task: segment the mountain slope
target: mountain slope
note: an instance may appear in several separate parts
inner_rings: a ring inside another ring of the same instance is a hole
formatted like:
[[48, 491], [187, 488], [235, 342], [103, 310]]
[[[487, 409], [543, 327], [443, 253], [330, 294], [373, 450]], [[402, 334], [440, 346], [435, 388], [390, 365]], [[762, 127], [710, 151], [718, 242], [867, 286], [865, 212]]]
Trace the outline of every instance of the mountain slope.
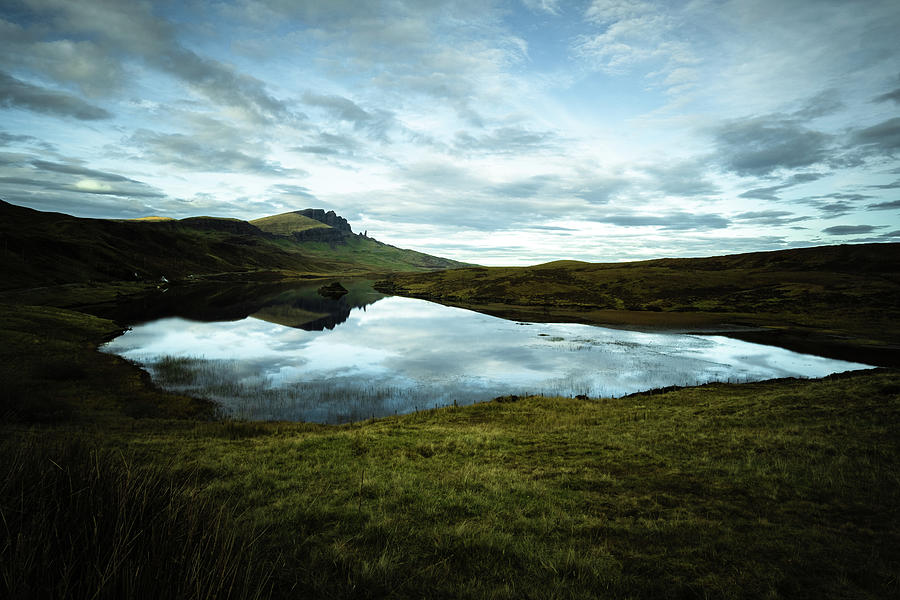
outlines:
[[261, 218], [250, 221], [250, 223], [265, 232], [275, 235], [286, 236], [307, 231], [311, 229], [331, 229], [331, 227], [314, 219], [303, 215], [296, 211]]
[[358, 273], [376, 271], [409, 271], [457, 266], [461, 263], [383, 245], [373, 240], [352, 234], [346, 246], [304, 242], [285, 236], [273, 235], [250, 223], [234, 219], [205, 217], [160, 221], [132, 221], [77, 218], [66, 214], [41, 212], [0, 201], [0, 289], [7, 289], [89, 281], [180, 279], [193, 275], [274, 271], [290, 274]]
[[373, 269], [394, 271], [427, 270], [457, 268], [470, 265], [410, 250], [401, 249], [378, 241], [365, 235], [354, 234], [348, 222], [333, 212], [320, 209], [305, 209], [257, 219], [249, 223], [284, 241], [301, 242], [306, 255], [322, 260], [337, 260], [354, 264], [365, 264]]

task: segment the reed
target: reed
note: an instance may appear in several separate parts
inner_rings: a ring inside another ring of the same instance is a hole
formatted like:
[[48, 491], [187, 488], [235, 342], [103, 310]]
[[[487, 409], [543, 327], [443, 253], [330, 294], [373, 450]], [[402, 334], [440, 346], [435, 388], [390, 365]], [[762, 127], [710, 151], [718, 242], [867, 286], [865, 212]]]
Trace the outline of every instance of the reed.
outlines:
[[46, 439], [5, 441], [0, 448], [0, 597], [18, 598], [263, 598], [270, 592], [271, 563], [256, 552], [257, 534], [246, 526], [239, 526], [227, 503], [199, 495], [189, 475], [179, 475], [173, 464], [162, 464], [152, 468], [135, 466], [124, 453], [99, 449], [80, 439], [51, 442]]

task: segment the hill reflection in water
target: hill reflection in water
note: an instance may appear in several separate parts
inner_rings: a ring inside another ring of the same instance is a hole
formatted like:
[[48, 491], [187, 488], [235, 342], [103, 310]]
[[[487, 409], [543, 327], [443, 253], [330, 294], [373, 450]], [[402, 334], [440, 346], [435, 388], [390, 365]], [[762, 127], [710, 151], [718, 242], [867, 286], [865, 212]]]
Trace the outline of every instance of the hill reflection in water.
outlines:
[[812, 377], [867, 367], [861, 364], [832, 360], [721, 337], [623, 331], [578, 324], [519, 323], [419, 300], [397, 297], [379, 299], [359, 289], [338, 300], [312, 298], [308, 290], [278, 293], [239, 321], [202, 322], [175, 315], [140, 324], [108, 344], [104, 349], [145, 365], [159, 386], [217, 400], [225, 414], [240, 418], [260, 420], [297, 420], [339, 423], [454, 404], [466, 404], [512, 394], [613, 396], [673, 385], [692, 385], [715, 381], [750, 381], [789, 376]]
[[87, 307], [88, 312], [123, 323], [140, 324], [169, 317], [179, 317], [191, 321], [208, 322], [237, 321], [251, 317], [286, 326], [311, 331], [331, 330], [347, 320], [354, 309], [362, 309], [386, 296], [372, 289], [369, 280], [341, 279], [349, 292], [339, 298], [326, 297], [317, 292], [327, 279], [303, 285], [280, 283], [248, 283], [225, 285], [221, 283], [204, 283], [175, 286], [125, 302]]

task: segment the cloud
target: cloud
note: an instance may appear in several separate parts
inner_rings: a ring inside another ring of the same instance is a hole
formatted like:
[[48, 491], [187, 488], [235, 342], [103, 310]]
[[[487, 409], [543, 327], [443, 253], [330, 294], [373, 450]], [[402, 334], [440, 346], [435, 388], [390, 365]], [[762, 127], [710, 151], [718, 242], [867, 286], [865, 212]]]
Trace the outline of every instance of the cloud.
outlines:
[[496, 185], [487, 189], [489, 193], [502, 196], [523, 198], [528, 197], [534, 197], [543, 191], [548, 185], [559, 182], [560, 177], [552, 175], [540, 175], [525, 179]]
[[106, 97], [119, 91], [127, 83], [125, 70], [117, 57], [112, 55], [98, 43], [84, 39], [48, 39], [48, 30], [44, 27], [32, 27], [26, 31], [21, 25], [0, 19], [0, 55], [4, 56], [5, 64], [8, 69], [38, 73], [43, 78], [63, 83], [67, 86], [76, 86], [82, 94], [95, 98]]
[[[898, 227], [887, 154], [898, 155], [890, 130], [896, 80], [896, 5], [872, 0], [864, 12], [837, 1], [684, 2], [589, 0], [574, 4], [548, 0], [375, 0], [235, 0], [228, 2], [119, 2], [112, 0], [18, 0], [0, 19], [0, 69], [30, 85], [46, 87], [115, 114], [115, 121], [84, 123], [73, 118], [53, 129], [41, 115], [7, 111], [0, 157], [5, 189], [34, 201], [82, 203], [100, 215], [128, 190], [138, 194], [122, 202], [124, 212], [150, 207], [243, 217], [325, 204], [344, 214], [384, 220], [374, 230], [475, 248], [484, 240], [522, 256], [574, 253], [586, 258], [714, 253], [846, 241], [857, 235], [830, 238], [820, 229], [844, 222], [883, 224], [889, 232]], [[41, 151], [26, 135], [47, 138], [80, 161]], [[768, 228], [786, 233], [784, 237], [762, 235]]]
[[706, 165], [698, 161], [684, 161], [679, 163], [670, 163], [663, 165], [642, 166], [640, 170], [644, 173], [650, 175], [653, 180], [653, 189], [668, 195], [682, 197], [709, 196], [720, 192], [719, 187], [709, 179]]
[[744, 198], [776, 201], [780, 199], [778, 193], [782, 190], [798, 185], [815, 181], [825, 176], [820, 173], [809, 172], [811, 173], [796, 173], [785, 179], [783, 183], [778, 185], [751, 189], [740, 194], [739, 197]]
[[817, 197], [820, 198], [842, 200], [852, 202], [857, 202], [868, 199], [872, 198], [872, 196], [863, 194], [853, 193], [847, 193], [836, 192]]
[[396, 125], [393, 113], [379, 109], [370, 112], [365, 110], [352, 101], [344, 97], [336, 95], [322, 95], [308, 92], [303, 95], [303, 102], [308, 105], [322, 108], [339, 120], [351, 123], [355, 129], [368, 131], [374, 138], [386, 140], [388, 131]]
[[555, 134], [548, 131], [534, 131], [513, 127], [501, 127], [483, 135], [478, 136], [463, 132], [458, 132], [455, 136], [453, 144], [455, 149], [462, 152], [501, 154], [513, 154], [550, 148], [554, 146]]
[[330, 2], [300, 2], [271, 1], [266, 5], [273, 13], [266, 19], [273, 22], [302, 22], [302, 30], [294, 32], [284, 50], [292, 53], [299, 47], [314, 49], [316, 65], [339, 80], [350, 75], [353, 89], [357, 88], [359, 75], [365, 73], [365, 90], [383, 97], [392, 111], [404, 106], [421, 111], [425, 105], [452, 109], [460, 120], [480, 128], [490, 121], [480, 112], [504, 112], [509, 93], [522, 88], [522, 80], [509, 72], [508, 67], [527, 59], [527, 42], [510, 32], [505, 18], [508, 9], [495, 2], [456, 1]]
[[772, 200], [779, 200], [778, 192], [789, 186], [781, 185], [752, 189], [739, 194], [739, 197], [751, 199]]
[[847, 202], [835, 202], [831, 203], [824, 203], [816, 205], [816, 208], [823, 213], [829, 216], [829, 218], [833, 218], [850, 214], [856, 211], [856, 207]]
[[810, 205], [825, 215], [829, 218], [833, 218], [850, 214], [859, 210], [858, 203], [863, 201], [872, 199], [874, 196], [856, 193], [835, 192], [825, 195], [808, 197], [797, 199], [796, 202]]
[[542, 225], [531, 225], [526, 228], [532, 230], [553, 232], [557, 232], [561, 234], [566, 233], [570, 233], [578, 231], [577, 229], [569, 227], [550, 226]]
[[582, 174], [579, 178], [569, 184], [569, 190], [572, 195], [585, 201], [592, 205], [599, 205], [606, 204], [634, 183], [624, 178], [612, 176], [608, 177], [601, 177], [594, 175], [586, 175]]
[[355, 155], [361, 146], [359, 142], [355, 139], [345, 135], [324, 132], [320, 132], [311, 139], [309, 144], [305, 145], [292, 147], [291, 150], [295, 152], [325, 156], [342, 156], [346, 157]]
[[850, 143], [861, 146], [866, 150], [873, 153], [881, 153], [889, 155], [893, 155], [896, 151], [900, 150], [900, 117], [896, 117], [882, 122], [870, 127], [853, 132]]
[[70, 117], [84, 121], [107, 119], [112, 118], [112, 114], [102, 108], [91, 104], [73, 95], [63, 92], [48, 89], [22, 81], [0, 71], [0, 106], [8, 108], [21, 108], [55, 116]]
[[269, 192], [277, 196], [281, 199], [285, 199], [294, 203], [298, 200], [305, 202], [308, 206], [303, 207], [316, 207], [319, 203], [319, 199], [306, 187], [288, 184], [276, 184], [269, 187]]
[[900, 210], [900, 200], [895, 200], [884, 202], [871, 204], [867, 205], [866, 210]]
[[158, 163], [174, 165], [182, 169], [207, 172], [247, 173], [270, 176], [289, 175], [302, 175], [303, 171], [284, 168], [278, 163], [245, 153], [231, 147], [218, 147], [194, 136], [177, 133], [160, 133], [144, 129], [140, 129], [131, 136], [130, 141], [140, 149], [142, 158]]
[[834, 226], [822, 230], [822, 232], [831, 235], [854, 235], [870, 233], [886, 226], [860, 225], [846, 225], [844, 226]]
[[879, 95], [875, 97], [872, 101], [877, 103], [886, 102], [892, 102], [900, 104], [900, 88], [895, 89]]
[[900, 104], [900, 88], [899, 88], [878, 96], [873, 100], [876, 102], [883, 102], [892, 101], [896, 103]]
[[630, 0], [594, 0], [584, 12], [585, 20], [596, 27], [597, 31], [576, 36], [572, 44], [572, 53], [592, 68], [610, 75], [624, 75], [639, 68], [644, 69], [648, 78], [657, 82], [671, 95], [681, 94], [693, 88], [701, 77], [697, 67], [700, 62], [692, 36], [688, 35], [691, 7], [672, 8], [668, 6], [664, 9], [649, 2]]
[[873, 189], [882, 189], [886, 190], [895, 189], [900, 189], [900, 180], [896, 180], [892, 182], [887, 184], [877, 184], [867, 186]]
[[141, 198], [161, 198], [165, 196], [161, 191], [149, 185], [121, 175], [88, 168], [73, 164], [57, 163], [36, 159], [20, 162], [20, 166], [4, 168], [0, 181], [8, 186], [15, 186], [21, 188], [34, 188], [44, 191], [57, 191], [84, 194]]
[[242, 109], [248, 118], [260, 122], [294, 118], [286, 104], [269, 94], [264, 83], [256, 78], [239, 72], [229, 65], [197, 54], [180, 43], [175, 25], [151, 12], [152, 4], [132, 2], [111, 2], [107, 0], [80, 0], [76, 3], [65, 0], [29, 0], [29, 8], [37, 13], [42, 13], [48, 23], [54, 23], [56, 36], [65, 41], [89, 39], [96, 61], [103, 57], [117, 62], [126, 56], [136, 57], [152, 68], [168, 74], [217, 103]]
[[772, 210], [770, 211], [759, 211], [745, 212], [734, 216], [733, 220], [756, 225], [780, 226], [807, 220], [811, 217], [799, 216], [792, 216], [796, 213], [785, 211], [778, 211]]
[[74, 160], [64, 159], [60, 162], [48, 161], [29, 154], [21, 154], [14, 159], [0, 160], [0, 185], [3, 189], [3, 197], [8, 201], [42, 210], [52, 210], [85, 216], [116, 217], [150, 214], [150, 203], [154, 204], [169, 201], [165, 193], [151, 185], [113, 172], [90, 168]]
[[134, 182], [134, 180], [128, 178], [120, 175], [96, 170], [76, 165], [51, 162], [37, 159], [31, 161], [31, 165], [40, 170], [79, 176], [111, 182]]
[[0, 131], [0, 146], [8, 146], [20, 142], [26, 142], [39, 141], [34, 136], [23, 134], [11, 134], [4, 131]]
[[292, 151], [309, 154], [322, 155], [338, 155], [340, 152], [336, 149], [332, 147], [324, 146], [306, 145], [308, 146], [301, 146], [293, 147]]
[[833, 136], [805, 127], [796, 120], [770, 115], [729, 121], [713, 129], [717, 160], [723, 169], [744, 176], [765, 176], [777, 170], [802, 168], [827, 161], [831, 153]]
[[810, 182], [818, 180], [826, 176], [826, 175], [822, 173], [812, 172], [808, 172], [804, 173], [797, 173], [791, 176], [787, 181], [790, 185], [793, 185]]
[[555, 15], [559, 14], [560, 10], [559, 5], [559, 0], [522, 0], [522, 3], [530, 10], [536, 12], [540, 12]]
[[662, 230], [675, 231], [721, 229], [727, 228], [731, 222], [721, 215], [709, 214], [697, 214], [678, 212], [660, 215], [622, 214], [592, 218], [593, 221], [610, 224], [622, 227], [658, 227]]
[[842, 109], [846, 108], [846, 105], [840, 97], [840, 92], [834, 89], [829, 89], [821, 92], [805, 101], [802, 107], [790, 115], [792, 118], [806, 121], [833, 114], [838, 112]]

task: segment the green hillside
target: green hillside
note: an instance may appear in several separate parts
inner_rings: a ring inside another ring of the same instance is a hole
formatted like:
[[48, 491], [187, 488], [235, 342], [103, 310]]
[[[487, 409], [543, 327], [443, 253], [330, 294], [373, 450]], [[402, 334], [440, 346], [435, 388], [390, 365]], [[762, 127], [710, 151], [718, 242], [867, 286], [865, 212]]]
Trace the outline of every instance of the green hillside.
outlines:
[[286, 236], [311, 229], [326, 229], [331, 228], [325, 224], [308, 217], [301, 215], [296, 212], [285, 213], [261, 218], [250, 221], [250, 223], [265, 232], [277, 235]]
[[353, 235], [346, 238], [342, 243], [334, 244], [323, 242], [307, 242], [303, 244], [303, 251], [307, 256], [320, 260], [336, 260], [351, 264], [364, 264], [369, 268], [376, 271], [414, 272], [461, 268], [471, 265], [411, 250], [398, 248], [361, 235]]
[[[250, 223], [236, 219], [209, 217], [195, 217], [179, 220], [152, 220], [134, 221], [77, 218], [66, 214], [41, 212], [0, 201], [0, 263], [3, 269], [0, 289], [28, 288], [76, 282], [143, 281], [174, 280], [226, 274], [272, 277], [336, 273], [352, 274], [446, 268], [463, 265], [456, 262], [382, 244], [372, 239], [343, 232], [329, 243], [309, 242], [267, 232]], [[296, 226], [312, 219], [279, 215], [263, 224], [269, 226], [289, 220]], [[306, 228], [329, 230], [329, 225]]]

